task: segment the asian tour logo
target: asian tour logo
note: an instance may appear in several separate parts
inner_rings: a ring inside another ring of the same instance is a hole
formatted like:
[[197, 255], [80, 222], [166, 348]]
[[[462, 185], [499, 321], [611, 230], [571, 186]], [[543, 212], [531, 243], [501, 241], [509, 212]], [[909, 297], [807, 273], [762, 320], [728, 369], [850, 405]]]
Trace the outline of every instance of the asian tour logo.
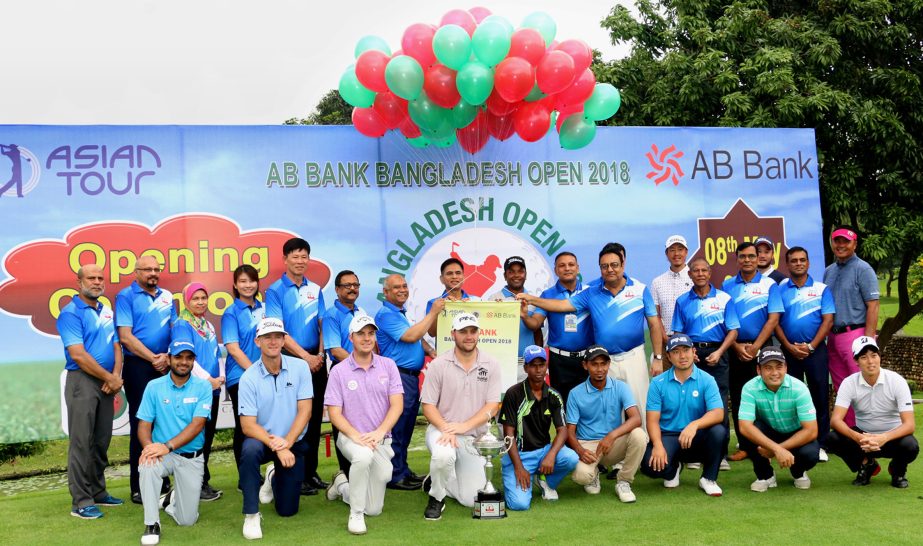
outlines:
[[[37, 187], [41, 171], [41, 166], [35, 155], [25, 147], [15, 144], [0, 144], [0, 193], [0, 197], [22, 198]], [[23, 177], [24, 163], [30, 167], [31, 174], [27, 180]]]
[[645, 154], [652, 169], [646, 175], [647, 179], [653, 179], [654, 183], [659, 186], [663, 182], [667, 180], [672, 181], [673, 185], [677, 186], [684, 175], [684, 173], [678, 161], [684, 156], [683, 152], [677, 149], [675, 145], [670, 145], [661, 151], [656, 144], [652, 144], [649, 152]]

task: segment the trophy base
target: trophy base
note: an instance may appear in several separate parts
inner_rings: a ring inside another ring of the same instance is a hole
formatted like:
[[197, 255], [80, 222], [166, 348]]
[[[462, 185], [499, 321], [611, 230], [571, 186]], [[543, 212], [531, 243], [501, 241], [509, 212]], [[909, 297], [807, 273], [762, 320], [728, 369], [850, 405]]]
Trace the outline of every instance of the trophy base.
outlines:
[[489, 520], [505, 518], [507, 516], [505, 508], [505, 503], [502, 492], [495, 492], [487, 493], [479, 490], [474, 504], [472, 516], [475, 519]]

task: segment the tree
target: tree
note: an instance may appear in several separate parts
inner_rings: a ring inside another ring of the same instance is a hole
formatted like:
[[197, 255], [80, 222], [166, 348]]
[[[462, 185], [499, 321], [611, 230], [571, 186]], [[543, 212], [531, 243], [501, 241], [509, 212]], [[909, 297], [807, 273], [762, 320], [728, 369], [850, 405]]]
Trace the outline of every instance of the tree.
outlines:
[[352, 107], [343, 100], [338, 91], [335, 89], [326, 93], [321, 99], [311, 114], [306, 118], [301, 119], [297, 118], [292, 118], [284, 122], [285, 125], [348, 125], [352, 123], [351, 118]]
[[[899, 311], [883, 323], [879, 339], [882, 344], [923, 309], [923, 298], [913, 298], [908, 286], [909, 269], [923, 249], [923, 0], [740, 0], [729, 2], [710, 0], [637, 0], [638, 18], [619, 5], [602, 22], [614, 41], [631, 43], [629, 57], [593, 67], [599, 81], [609, 81], [621, 90], [623, 107], [613, 124], [815, 128], [819, 163], [821, 203], [825, 235], [837, 223], [850, 223], [860, 228], [860, 254], [871, 263], [898, 262]], [[827, 262], [833, 261], [827, 248]]]

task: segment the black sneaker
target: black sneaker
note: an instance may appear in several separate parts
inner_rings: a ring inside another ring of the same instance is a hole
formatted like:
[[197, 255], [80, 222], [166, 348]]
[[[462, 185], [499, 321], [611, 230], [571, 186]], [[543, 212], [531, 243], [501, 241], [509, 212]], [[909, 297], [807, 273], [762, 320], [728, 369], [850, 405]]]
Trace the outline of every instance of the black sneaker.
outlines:
[[318, 490], [307, 482], [303, 482], [300, 491], [300, 495], [305, 496], [312, 496], [318, 494]]
[[432, 483], [432, 479], [430, 475], [426, 475], [421, 481], [421, 487], [424, 492], [428, 494], [431, 488]]
[[869, 485], [871, 478], [880, 472], [881, 468], [880, 466], [874, 458], [870, 458], [867, 462], [861, 465], [855, 479], [852, 483], [853, 485], [862, 486]]
[[141, 544], [146, 546], [150, 546], [159, 544], [160, 536], [160, 532], [161, 532], [159, 523], [154, 523], [156, 524], [146, 526], [145, 531], [141, 538]]
[[321, 479], [316, 473], [315, 475], [304, 482], [308, 483], [313, 488], [318, 490], [322, 489], [326, 489], [330, 484]]
[[905, 476], [895, 476], [897, 475], [891, 477], [891, 486], [895, 488], [903, 489], [909, 487], [909, 483]]
[[424, 512], [424, 519], [430, 521], [435, 521], [440, 520], [445, 507], [445, 501], [440, 501], [431, 496], [429, 496], [428, 504]]
[[205, 502], [215, 501], [221, 497], [223, 492], [210, 486], [206, 481], [202, 486], [200, 494], [200, 501]]
[[135, 504], [142, 505], [143, 503], [142, 498], [140, 492], [132, 492], [130, 496], [131, 502]]
[[172, 488], [160, 496], [159, 502], [160, 508], [165, 510], [170, 504], [172, 500], [172, 495], [173, 491]]

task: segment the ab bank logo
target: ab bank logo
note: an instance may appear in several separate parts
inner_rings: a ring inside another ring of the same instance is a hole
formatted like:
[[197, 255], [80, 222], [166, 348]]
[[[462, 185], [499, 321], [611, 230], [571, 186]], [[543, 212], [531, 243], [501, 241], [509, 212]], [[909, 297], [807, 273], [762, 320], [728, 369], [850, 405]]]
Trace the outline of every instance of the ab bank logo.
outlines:
[[[22, 198], [37, 187], [41, 171], [41, 166], [35, 155], [25, 147], [15, 144], [0, 144], [0, 198]], [[23, 166], [28, 166], [30, 174], [27, 180], [23, 178]]]
[[671, 145], [660, 151], [656, 144], [652, 144], [651, 149], [646, 155], [652, 170], [647, 173], [647, 179], [653, 179], [656, 186], [667, 180], [671, 180], [674, 186], [678, 185], [684, 173], [678, 162], [684, 155], [683, 151], [678, 150], [675, 145]]

